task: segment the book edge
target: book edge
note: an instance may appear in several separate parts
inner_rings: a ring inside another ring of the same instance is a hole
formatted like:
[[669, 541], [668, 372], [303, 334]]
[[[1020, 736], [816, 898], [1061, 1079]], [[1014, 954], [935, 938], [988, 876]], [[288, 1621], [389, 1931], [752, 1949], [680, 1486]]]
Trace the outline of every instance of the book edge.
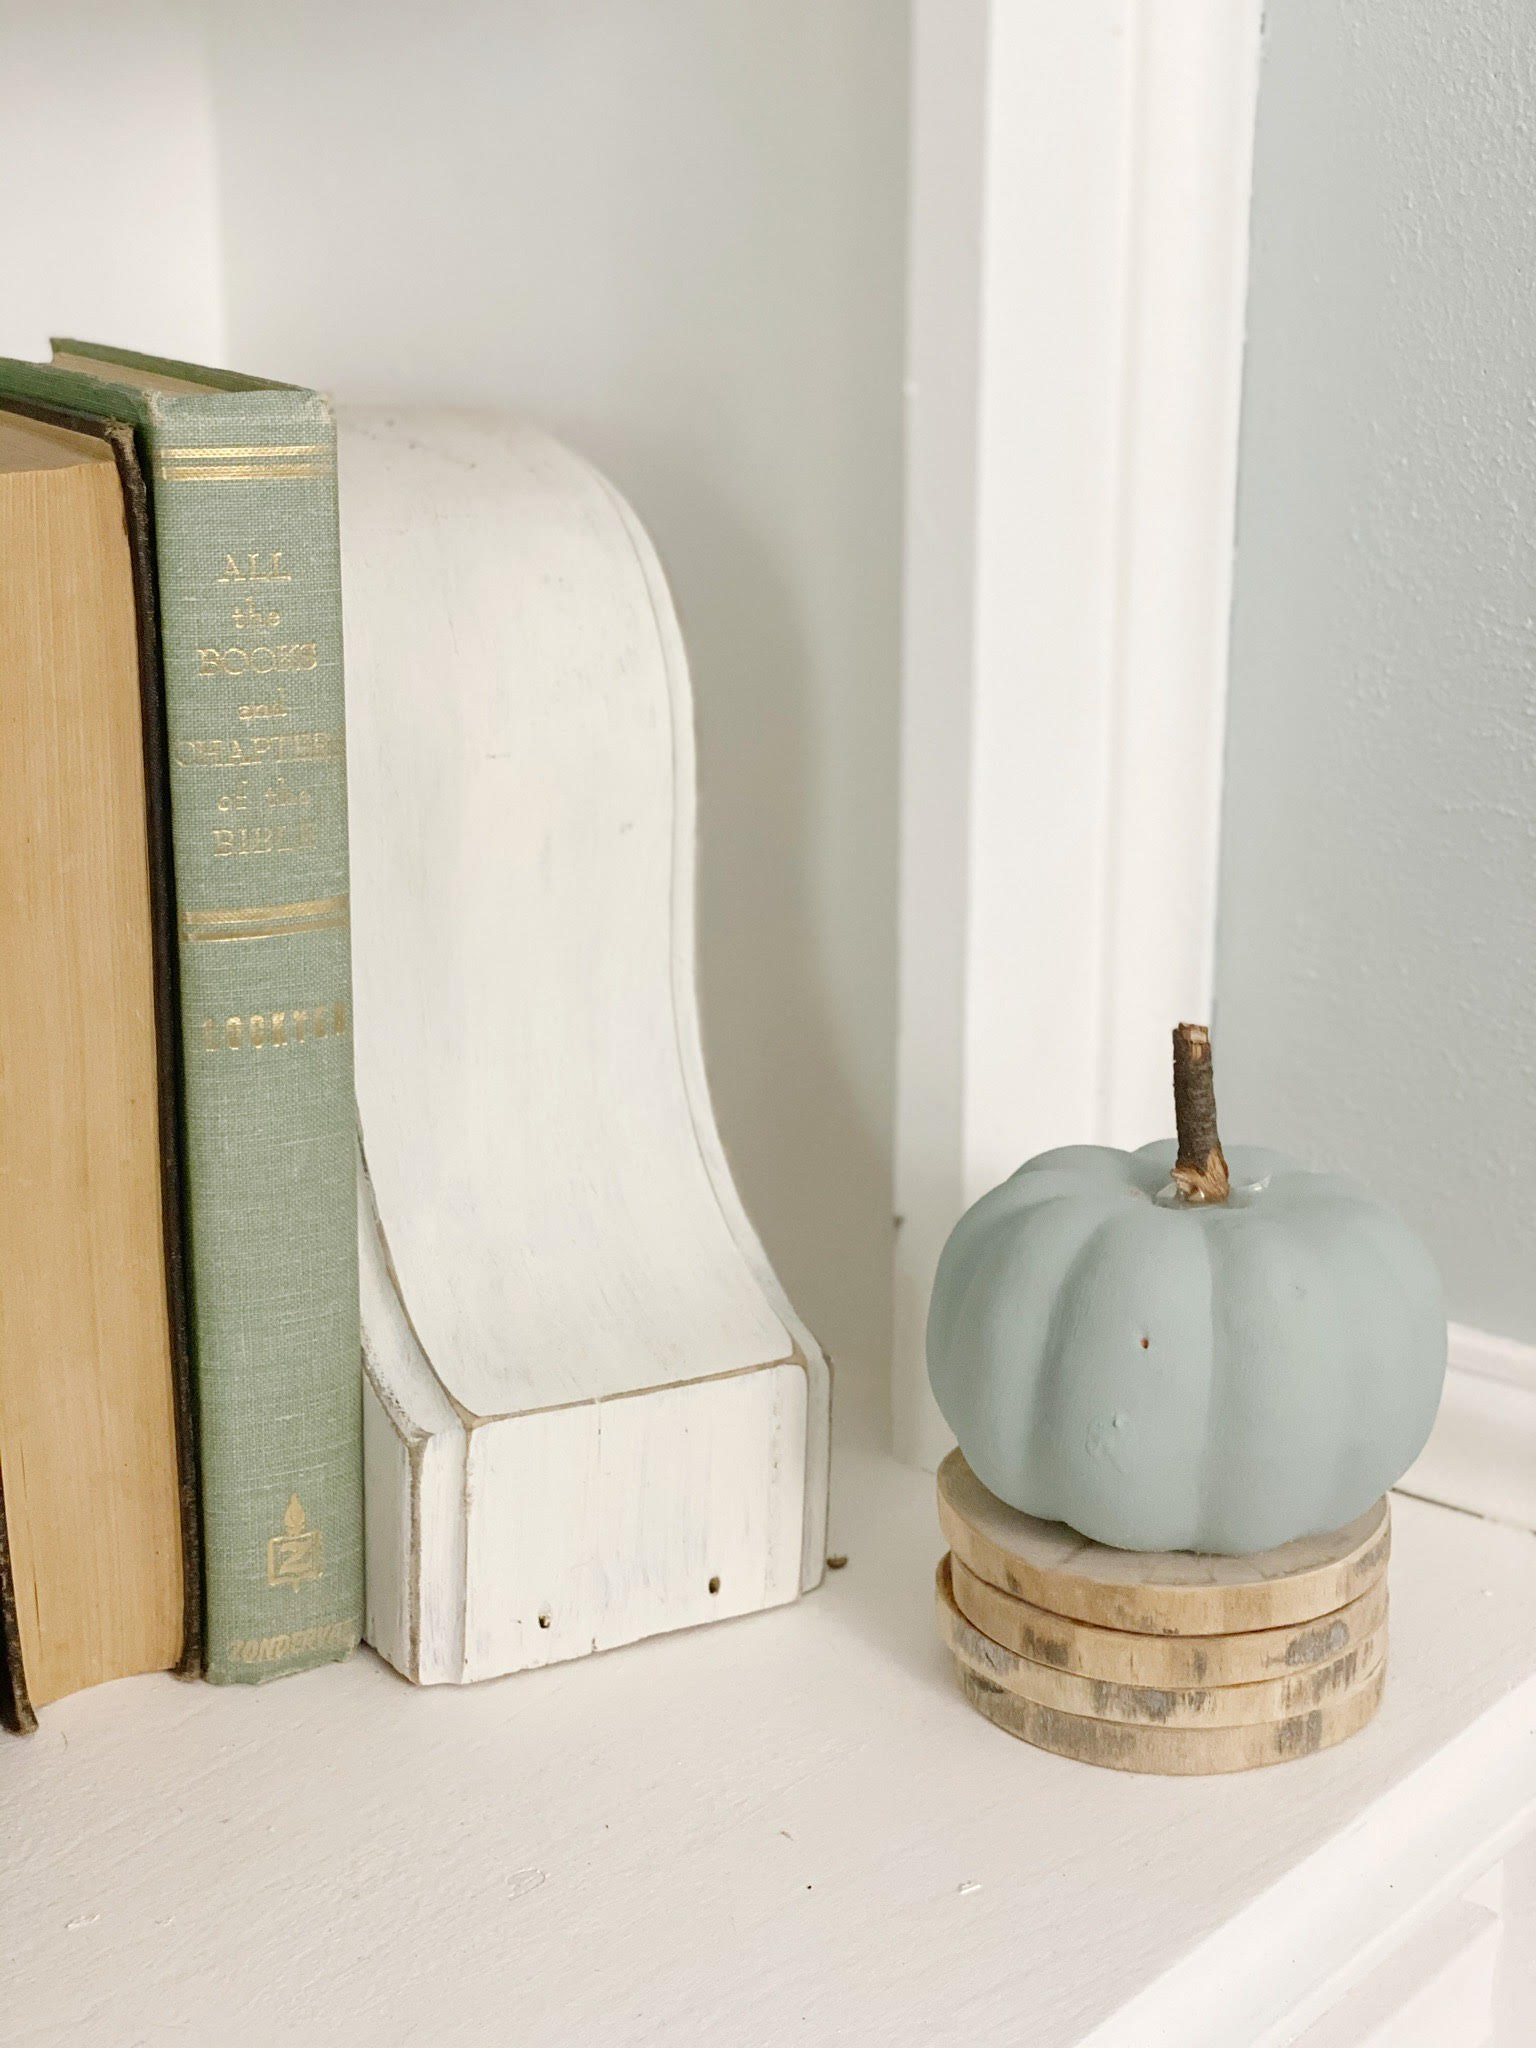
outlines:
[[0, 1723], [16, 1734], [34, 1733], [38, 1722], [29, 1697], [22, 1655], [10, 1550], [4, 1503], [3, 1477], [0, 1477]]
[[[146, 812], [146, 854], [149, 882], [163, 1242], [183, 1569], [182, 1651], [171, 1669], [179, 1677], [200, 1677], [204, 1663], [201, 1509], [186, 1247], [187, 1215], [184, 1175], [179, 977], [164, 683], [156, 590], [152, 503], [131, 423], [6, 395], [0, 409], [107, 441], [112, 451], [122, 493], [135, 608]], [[14, 1590], [0, 1489], [0, 1627], [9, 1664], [14, 1623]], [[16, 1723], [35, 1725], [20, 1662], [18, 1631], [10, 1680]]]
[[228, 393], [246, 393], [258, 390], [295, 390], [303, 387], [241, 373], [74, 338], [50, 336], [49, 344], [52, 351], [167, 376], [174, 376], [201, 383], [216, 391]]

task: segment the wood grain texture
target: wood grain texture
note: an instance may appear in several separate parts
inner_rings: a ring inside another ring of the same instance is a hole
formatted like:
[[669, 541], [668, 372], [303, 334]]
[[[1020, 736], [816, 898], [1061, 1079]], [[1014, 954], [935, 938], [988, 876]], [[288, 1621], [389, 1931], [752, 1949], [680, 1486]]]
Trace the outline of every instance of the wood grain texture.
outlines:
[[956, 1672], [962, 1694], [992, 1723], [1033, 1746], [1078, 1761], [1121, 1771], [1170, 1776], [1211, 1775], [1244, 1771], [1308, 1756], [1342, 1742], [1365, 1727], [1380, 1706], [1386, 1679], [1386, 1664], [1380, 1664], [1362, 1687], [1334, 1702], [1284, 1720], [1237, 1727], [1187, 1728], [1139, 1726], [1064, 1712], [1021, 1697], [957, 1659]]
[[596, 473], [538, 432], [494, 415], [396, 411], [344, 413], [340, 426], [359, 1114], [367, 1161], [360, 1220], [368, 1423], [371, 1641], [421, 1682], [491, 1675], [784, 1599], [820, 1580], [825, 1552], [829, 1379], [825, 1357], [784, 1299], [736, 1195], [713, 1122], [700, 1048], [693, 972], [694, 760], [687, 662], [660, 567], [635, 518]]
[[120, 481], [107, 442], [7, 417], [0, 424], [0, 1080], [0, 1452], [22, 1658], [34, 1707], [103, 1680], [176, 1664], [182, 1648], [183, 1586], [179, 1480], [161, 1198], [159, 1108], [137, 619]]
[[1385, 1497], [1344, 1528], [1329, 1535], [1305, 1538], [1251, 1557], [1121, 1551], [1093, 1543], [1061, 1524], [1043, 1522], [1006, 1506], [981, 1485], [958, 1450], [947, 1455], [938, 1474], [939, 1518], [952, 1550], [979, 1578], [1053, 1612], [1106, 1627], [1152, 1635], [1219, 1635], [1268, 1629], [1314, 1620], [1360, 1598], [1386, 1571], [1390, 1547], [1390, 1510]]
[[994, 1642], [967, 1619], [955, 1602], [947, 1557], [939, 1566], [936, 1581], [936, 1605], [940, 1634], [953, 1658], [978, 1678], [1037, 1704], [1087, 1718], [1169, 1728], [1229, 1728], [1291, 1718], [1338, 1701], [1370, 1682], [1388, 1654], [1386, 1623], [1336, 1657], [1298, 1673], [1241, 1684], [1161, 1687], [1084, 1677], [1032, 1661]]
[[952, 1590], [957, 1608], [984, 1636], [1020, 1656], [1061, 1671], [1125, 1685], [1167, 1687], [1237, 1685], [1294, 1674], [1331, 1661], [1360, 1644], [1386, 1621], [1389, 1579], [1384, 1573], [1360, 1599], [1314, 1621], [1243, 1633], [1190, 1637], [1156, 1636], [1106, 1628], [1060, 1616], [1003, 1591], [976, 1576], [957, 1558], [951, 1557]]

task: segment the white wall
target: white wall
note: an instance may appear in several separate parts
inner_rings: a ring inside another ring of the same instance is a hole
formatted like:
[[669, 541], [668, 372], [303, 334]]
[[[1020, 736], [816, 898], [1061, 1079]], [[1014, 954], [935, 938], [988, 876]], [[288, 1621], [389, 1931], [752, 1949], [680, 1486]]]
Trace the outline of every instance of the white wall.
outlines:
[[177, 0], [140, 0], [132, 6], [105, 0], [0, 0], [0, 354], [45, 356], [50, 335], [122, 339], [140, 347], [202, 360], [221, 360], [223, 340], [210, 90], [190, 11]]
[[906, 180], [906, 7], [895, 0], [387, 0], [269, 0], [257, 13], [233, 0], [0, 0], [0, 352], [43, 355], [49, 333], [73, 332], [322, 385], [344, 397], [460, 402], [526, 410], [597, 460], [631, 498], [664, 556], [695, 668], [701, 792], [700, 957], [706, 1054], [721, 1127], [746, 1203], [796, 1304], [838, 1361], [840, 1405], [884, 1409], [890, 1321], [902, 310]]
[[266, 0], [255, 36], [248, 6], [207, 7], [218, 122], [229, 356], [246, 367], [358, 398], [424, 399], [525, 409], [597, 460], [629, 496], [655, 539], [672, 582], [695, 672], [701, 786], [700, 953], [705, 1049], [722, 1131], [745, 1201], [790, 1294], [840, 1366], [839, 1397], [883, 1395], [889, 1341], [906, 9], [887, 0], [537, 0], [495, 5], [325, 5]]

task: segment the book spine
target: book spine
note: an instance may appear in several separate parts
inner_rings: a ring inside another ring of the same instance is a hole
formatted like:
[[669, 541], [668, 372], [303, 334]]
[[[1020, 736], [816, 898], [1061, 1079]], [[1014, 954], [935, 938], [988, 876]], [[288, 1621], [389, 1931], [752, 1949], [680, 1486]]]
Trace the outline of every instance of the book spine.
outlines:
[[363, 1582], [361, 1424], [346, 790], [334, 428], [327, 402], [312, 393], [266, 390], [241, 394], [152, 396], [146, 433], [154, 497], [175, 871], [183, 1060], [184, 1152], [203, 1529], [205, 1674], [216, 1682], [254, 1682], [347, 1655], [361, 1637]]

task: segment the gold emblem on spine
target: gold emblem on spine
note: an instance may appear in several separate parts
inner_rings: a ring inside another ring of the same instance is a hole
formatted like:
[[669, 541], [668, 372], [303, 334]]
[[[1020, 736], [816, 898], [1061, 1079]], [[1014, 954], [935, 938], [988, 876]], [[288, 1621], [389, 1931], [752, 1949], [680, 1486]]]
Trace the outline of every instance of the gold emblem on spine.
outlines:
[[270, 1586], [295, 1585], [319, 1580], [323, 1574], [323, 1537], [320, 1529], [309, 1527], [305, 1511], [296, 1493], [291, 1496], [283, 1517], [284, 1533], [270, 1538], [267, 1548], [267, 1578]]

